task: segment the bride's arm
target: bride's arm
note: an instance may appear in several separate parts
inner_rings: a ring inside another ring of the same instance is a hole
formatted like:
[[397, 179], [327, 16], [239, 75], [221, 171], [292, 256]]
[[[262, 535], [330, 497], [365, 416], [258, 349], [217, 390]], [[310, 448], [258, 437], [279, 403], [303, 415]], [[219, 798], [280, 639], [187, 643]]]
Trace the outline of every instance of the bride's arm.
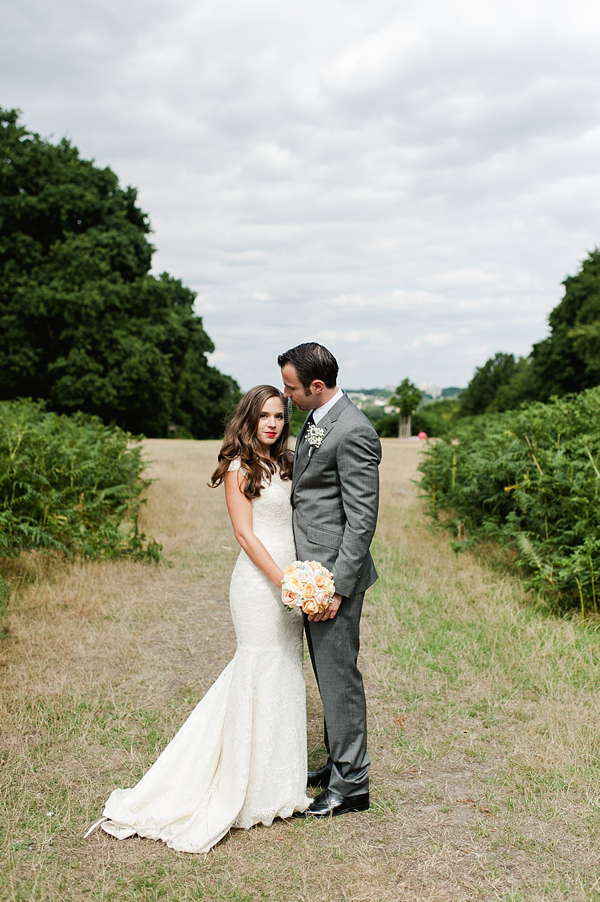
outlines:
[[252, 507], [251, 501], [243, 494], [244, 478], [241, 471], [228, 471], [224, 478], [226, 502], [236, 539], [251, 560], [277, 587], [281, 588], [283, 573], [262, 543], [253, 532]]

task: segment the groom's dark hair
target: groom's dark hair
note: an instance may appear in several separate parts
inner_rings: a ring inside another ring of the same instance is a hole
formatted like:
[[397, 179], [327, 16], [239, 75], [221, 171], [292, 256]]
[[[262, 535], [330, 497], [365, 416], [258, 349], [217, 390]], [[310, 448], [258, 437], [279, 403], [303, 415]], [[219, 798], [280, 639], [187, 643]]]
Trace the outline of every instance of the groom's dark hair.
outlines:
[[317, 379], [323, 381], [328, 389], [336, 386], [339, 368], [336, 359], [327, 348], [315, 342], [308, 342], [299, 345], [278, 356], [278, 365], [282, 367], [289, 363], [293, 365], [296, 370], [298, 377], [307, 393], [313, 381]]

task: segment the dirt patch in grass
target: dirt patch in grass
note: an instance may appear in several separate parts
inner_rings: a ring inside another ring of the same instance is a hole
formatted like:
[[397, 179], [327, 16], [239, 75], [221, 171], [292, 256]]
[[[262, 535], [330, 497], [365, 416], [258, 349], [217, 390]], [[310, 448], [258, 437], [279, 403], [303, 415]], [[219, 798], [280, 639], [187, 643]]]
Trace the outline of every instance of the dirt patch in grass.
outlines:
[[[142, 527], [162, 543], [170, 565], [82, 562], [68, 566], [30, 558], [6, 572], [14, 592], [7, 623], [9, 638], [0, 642], [0, 822], [3, 863], [0, 898], [10, 900], [289, 900], [363, 902], [374, 900], [477, 900], [598, 899], [600, 702], [600, 640], [590, 627], [537, 612], [516, 580], [496, 575], [467, 553], [457, 557], [445, 537], [429, 528], [414, 485], [420, 444], [386, 439], [382, 469], [382, 506], [375, 549], [381, 579], [366, 599], [361, 660], [368, 694], [373, 807], [367, 812], [318, 823], [293, 821], [233, 833], [207, 856], [186, 855], [138, 838], [121, 843], [99, 832], [85, 842], [81, 837], [113, 788], [135, 783], [231, 658], [235, 642], [228, 607], [229, 578], [237, 553], [221, 492], [206, 487], [217, 453], [218, 442], [149, 441], [145, 448], [156, 483], [150, 488]], [[321, 711], [314, 680], [307, 665], [309, 761], [321, 762]]]

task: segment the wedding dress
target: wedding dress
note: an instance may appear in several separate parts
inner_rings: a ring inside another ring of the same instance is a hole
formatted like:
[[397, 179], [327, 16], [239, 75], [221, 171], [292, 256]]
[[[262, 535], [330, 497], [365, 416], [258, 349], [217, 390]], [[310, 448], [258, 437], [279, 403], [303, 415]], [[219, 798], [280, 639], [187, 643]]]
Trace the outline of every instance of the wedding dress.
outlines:
[[[134, 788], [113, 790], [97, 825], [120, 840], [135, 835], [163, 841], [174, 850], [199, 853], [209, 851], [232, 827], [247, 828], [259, 823], [270, 825], [276, 817], [285, 818], [306, 809], [310, 801], [306, 796], [306, 734], [305, 689], [302, 667], [302, 614], [284, 607], [278, 590], [241, 550], [231, 578], [230, 603], [237, 641], [235, 656], [140, 782]], [[282, 569], [295, 560], [290, 501], [291, 484], [275, 473], [252, 504], [253, 530]], [[238, 460], [229, 469], [240, 469]]]

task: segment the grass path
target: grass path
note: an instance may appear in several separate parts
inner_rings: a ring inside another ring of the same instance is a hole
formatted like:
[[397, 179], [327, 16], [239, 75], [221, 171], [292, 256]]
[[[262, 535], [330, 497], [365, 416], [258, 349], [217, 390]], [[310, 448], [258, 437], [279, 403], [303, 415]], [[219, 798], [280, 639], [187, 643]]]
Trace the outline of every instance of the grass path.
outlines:
[[[467, 553], [456, 558], [445, 537], [429, 529], [414, 487], [419, 444], [385, 440], [382, 470], [382, 509], [374, 548], [381, 577], [365, 603], [361, 661], [368, 693], [373, 804], [369, 812], [323, 822], [278, 822], [272, 827], [235, 832], [205, 857], [172, 852], [160, 844], [135, 839], [120, 844], [104, 834], [80, 838], [112, 789], [137, 780], [232, 656], [235, 642], [228, 611], [228, 578], [237, 554], [221, 492], [206, 488], [218, 443], [148, 441], [147, 450], [157, 482], [151, 489], [143, 526], [163, 544], [173, 566], [156, 568], [134, 563], [81, 563], [68, 567], [31, 560], [3, 571], [17, 590], [8, 619], [10, 638], [0, 642], [0, 900], [115, 900], [169, 900], [345, 902], [447, 900], [600, 900], [600, 693], [600, 638], [590, 625], [548, 617], [528, 604], [518, 581], [488, 569]], [[320, 764], [320, 708], [312, 674], [307, 666], [310, 760]]]

